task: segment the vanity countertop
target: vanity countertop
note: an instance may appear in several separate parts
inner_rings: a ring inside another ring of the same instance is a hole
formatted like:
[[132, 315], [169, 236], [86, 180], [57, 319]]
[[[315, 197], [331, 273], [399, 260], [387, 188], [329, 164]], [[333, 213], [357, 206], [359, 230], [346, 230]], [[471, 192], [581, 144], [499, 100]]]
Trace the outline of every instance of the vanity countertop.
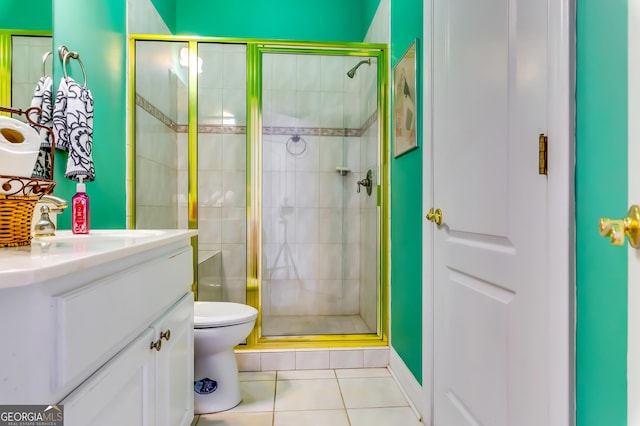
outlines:
[[0, 248], [0, 289], [24, 286], [44, 281], [139, 253], [186, 239], [196, 235], [198, 231], [190, 230], [92, 230], [88, 235], [78, 235], [63, 230], [57, 231], [54, 237], [34, 237], [30, 246], [10, 248]]

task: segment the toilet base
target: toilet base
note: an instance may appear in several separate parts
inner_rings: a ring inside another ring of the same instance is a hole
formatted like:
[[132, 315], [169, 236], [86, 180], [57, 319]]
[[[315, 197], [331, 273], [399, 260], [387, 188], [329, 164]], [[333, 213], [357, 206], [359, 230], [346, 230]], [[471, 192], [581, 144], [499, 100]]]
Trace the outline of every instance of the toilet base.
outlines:
[[[238, 373], [238, 367], [233, 348], [229, 350], [220, 352], [210, 355], [204, 355], [196, 356], [194, 368], [194, 410], [195, 414], [202, 414], [211, 413], [228, 410], [238, 405], [241, 401], [241, 396]], [[200, 393], [195, 389], [199, 388]]]

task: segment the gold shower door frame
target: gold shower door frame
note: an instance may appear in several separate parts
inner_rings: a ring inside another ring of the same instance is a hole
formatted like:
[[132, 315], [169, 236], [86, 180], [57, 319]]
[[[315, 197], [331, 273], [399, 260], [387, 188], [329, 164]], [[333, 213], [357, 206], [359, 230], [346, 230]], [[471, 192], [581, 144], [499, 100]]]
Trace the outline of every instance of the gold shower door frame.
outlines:
[[[389, 95], [388, 46], [384, 44], [360, 43], [331, 43], [222, 38], [210, 37], [149, 35], [132, 34], [130, 38], [130, 82], [129, 86], [131, 151], [129, 168], [131, 179], [130, 196], [131, 228], [135, 225], [135, 41], [154, 41], [187, 42], [189, 51], [188, 112], [188, 207], [189, 229], [198, 229], [198, 74], [197, 69], [198, 43], [212, 43], [245, 44], [247, 57], [247, 116], [247, 279], [246, 290], [247, 304], [256, 308], [259, 312], [256, 325], [248, 337], [245, 345], [237, 346], [240, 350], [275, 348], [281, 349], [374, 346], [386, 346], [388, 342], [388, 291], [390, 271], [389, 242], [389, 129], [388, 125]], [[262, 336], [261, 284], [262, 226], [262, 60], [263, 52], [296, 54], [337, 55], [376, 58], [378, 78], [377, 115], [380, 178], [376, 188], [379, 210], [378, 214], [379, 268], [378, 278], [377, 329], [373, 334], [357, 334], [292, 336]], [[197, 299], [197, 267], [198, 245], [197, 237], [192, 237], [194, 257], [194, 281], [193, 290]]]

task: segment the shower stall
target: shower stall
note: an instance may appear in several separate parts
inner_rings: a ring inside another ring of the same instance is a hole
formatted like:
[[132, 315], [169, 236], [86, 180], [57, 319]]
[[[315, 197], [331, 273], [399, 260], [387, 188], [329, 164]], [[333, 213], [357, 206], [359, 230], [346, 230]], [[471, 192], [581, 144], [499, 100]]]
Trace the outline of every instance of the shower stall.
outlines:
[[131, 224], [137, 228], [191, 228], [199, 230], [195, 243], [198, 299], [248, 303], [260, 310], [257, 326], [247, 342], [250, 347], [334, 341], [382, 345], [386, 340], [387, 209], [388, 201], [386, 160], [387, 46], [358, 43], [341, 44], [295, 43], [237, 40], [167, 39], [157, 36], [132, 36], [132, 63], [131, 82], [135, 132], [131, 149]]

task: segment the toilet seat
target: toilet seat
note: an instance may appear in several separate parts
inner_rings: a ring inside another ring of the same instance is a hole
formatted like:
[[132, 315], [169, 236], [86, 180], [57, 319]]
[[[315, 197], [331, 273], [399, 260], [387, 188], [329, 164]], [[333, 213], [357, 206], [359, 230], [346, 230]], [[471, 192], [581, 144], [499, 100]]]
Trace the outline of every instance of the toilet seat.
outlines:
[[194, 328], [198, 329], [207, 328], [215, 328], [235, 325], [253, 321], [257, 318], [258, 311], [254, 308], [250, 306], [242, 304], [230, 302], [196, 302], [194, 304]]

